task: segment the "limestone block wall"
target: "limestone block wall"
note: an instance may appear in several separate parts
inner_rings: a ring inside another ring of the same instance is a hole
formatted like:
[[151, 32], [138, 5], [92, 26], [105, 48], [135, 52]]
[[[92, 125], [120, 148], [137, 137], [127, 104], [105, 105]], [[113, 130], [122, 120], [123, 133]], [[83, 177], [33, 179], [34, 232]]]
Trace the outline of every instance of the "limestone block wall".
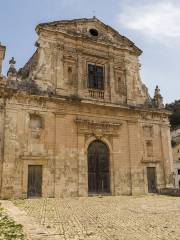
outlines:
[[[76, 96], [87, 99], [92, 99], [88, 86], [88, 74], [87, 67], [88, 63], [104, 66], [104, 84], [103, 99], [107, 102], [118, 104], [122, 104], [127, 103], [132, 105], [139, 104], [143, 104], [148, 98], [147, 93], [144, 88], [140, 78], [139, 71], [140, 65], [138, 59], [138, 54], [136, 53], [111, 46], [106, 43], [102, 44], [99, 42], [90, 41], [83, 39], [83, 40], [67, 36], [58, 32], [49, 31], [46, 29], [42, 29], [39, 33], [37, 53], [37, 63], [35, 69], [32, 69], [32, 75], [35, 80], [43, 89], [47, 89], [49, 87], [55, 89], [59, 95], [68, 96]], [[102, 97], [96, 97], [96, 101], [102, 101]]]
[[[1, 178], [2, 182], [1, 195], [2, 198], [23, 197], [27, 197], [28, 165], [42, 165], [43, 169], [42, 196], [49, 197], [88, 196], [88, 165], [87, 152], [89, 144], [96, 139], [103, 141], [108, 146], [110, 154], [109, 158], [110, 164], [110, 187], [112, 195], [131, 195], [142, 194], [148, 192], [147, 185], [147, 167], [156, 167], [157, 181], [158, 188], [168, 186], [171, 182], [171, 157], [169, 127], [166, 123], [153, 122], [152, 120], [142, 120], [138, 114], [129, 110], [95, 105], [82, 103], [61, 102], [55, 103], [49, 101], [43, 104], [35, 100], [28, 104], [19, 104], [14, 100], [7, 103], [5, 115], [4, 141], [3, 158], [3, 166], [1, 163]], [[146, 141], [152, 142], [152, 155], [148, 156]], [[0, 118], [0, 122], [3, 123], [3, 115], [1, 110]], [[35, 117], [34, 122], [30, 121]], [[37, 125], [37, 128], [32, 128]]]
[[56, 158], [55, 156], [56, 161], [55, 166], [55, 195], [56, 197], [73, 196], [77, 196], [78, 194], [78, 173], [79, 169], [78, 162], [77, 139], [77, 130], [75, 124], [74, 119], [72, 115], [64, 114], [66, 115], [57, 114], [56, 117], [56, 146], [55, 144], [56, 152]]
[[[42, 188], [43, 196], [54, 196], [54, 138], [54, 114], [50, 113], [35, 106], [23, 106], [15, 104], [9, 103], [7, 106], [5, 116], [4, 143], [4, 148], [3, 165], [1, 179], [2, 179], [1, 198], [22, 197], [27, 197], [28, 165], [43, 165], [43, 184]], [[43, 129], [38, 129], [32, 130], [30, 127], [30, 115], [35, 112], [37, 114], [41, 115], [44, 120]]]
[[21, 170], [21, 166], [19, 163], [19, 159], [16, 158], [17, 142], [17, 137], [16, 133], [17, 129], [17, 111], [14, 109], [6, 109], [5, 124], [4, 132], [5, 130], [4, 139], [4, 154], [3, 171], [1, 195], [5, 198], [9, 198], [13, 196], [15, 193], [19, 194], [15, 191], [14, 187], [16, 184], [16, 190], [18, 190], [20, 186]]
[[3, 149], [4, 141], [4, 109], [3, 105], [0, 104], [0, 189], [2, 185], [2, 180], [1, 176], [2, 176], [3, 165], [3, 161], [4, 153], [3, 155], [4, 149], [3, 151], [4, 147]]
[[144, 186], [145, 188], [144, 181], [144, 171], [143, 166], [141, 161], [142, 159], [142, 150], [141, 137], [140, 132], [141, 134], [141, 129], [139, 124], [138, 122], [130, 121], [128, 122], [128, 126], [129, 146], [130, 161], [131, 167], [131, 173], [132, 191], [132, 195], [141, 194], [145, 192]]
[[118, 138], [113, 139], [113, 143], [112, 147], [113, 153], [113, 161], [114, 163], [113, 167], [114, 175], [114, 194], [117, 195], [131, 195], [132, 191], [131, 171], [131, 162], [129, 148], [129, 139], [128, 126], [127, 121], [123, 121], [120, 129], [120, 133]]
[[173, 185], [173, 178], [172, 174], [173, 170], [173, 165], [172, 152], [171, 143], [170, 130], [168, 126], [161, 126], [161, 137], [162, 155], [164, 168], [165, 182], [165, 186], [168, 187], [172, 187]]

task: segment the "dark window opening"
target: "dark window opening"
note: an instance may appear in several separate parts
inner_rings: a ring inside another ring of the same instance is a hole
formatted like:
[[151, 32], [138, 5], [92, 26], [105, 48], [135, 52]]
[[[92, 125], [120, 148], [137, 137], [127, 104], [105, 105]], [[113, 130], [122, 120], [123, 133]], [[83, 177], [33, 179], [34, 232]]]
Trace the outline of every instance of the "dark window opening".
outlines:
[[92, 36], [98, 36], [99, 33], [98, 32], [96, 29], [90, 29], [89, 31]]
[[103, 67], [101, 66], [91, 65], [93, 64], [88, 64], [88, 87], [94, 89], [104, 90], [104, 74]]
[[178, 175], [180, 175], [180, 169], [178, 169]]

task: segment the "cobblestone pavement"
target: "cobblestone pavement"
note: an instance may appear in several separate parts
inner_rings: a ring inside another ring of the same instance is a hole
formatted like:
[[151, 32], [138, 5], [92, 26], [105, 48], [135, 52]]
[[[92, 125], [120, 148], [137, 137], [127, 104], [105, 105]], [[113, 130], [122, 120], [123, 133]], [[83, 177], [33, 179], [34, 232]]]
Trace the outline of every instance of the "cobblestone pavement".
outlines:
[[[45, 228], [49, 229], [54, 234], [54, 238], [50, 239], [69, 240], [127, 240], [136, 239], [151, 240], [155, 239], [168, 240], [180, 239], [180, 198], [173, 197], [159, 196], [152, 196], [128, 197], [127, 196], [113, 197], [66, 198], [64, 199], [31, 199], [14, 201], [19, 208], [24, 210], [29, 216], [34, 217], [39, 224]], [[42, 239], [49, 239], [47, 236], [47, 238], [43, 237]]]

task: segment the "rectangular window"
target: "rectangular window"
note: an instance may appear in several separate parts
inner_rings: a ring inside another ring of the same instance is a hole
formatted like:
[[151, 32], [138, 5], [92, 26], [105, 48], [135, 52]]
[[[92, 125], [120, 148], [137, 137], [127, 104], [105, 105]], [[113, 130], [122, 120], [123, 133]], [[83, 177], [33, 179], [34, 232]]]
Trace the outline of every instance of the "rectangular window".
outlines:
[[92, 64], [88, 64], [88, 87], [94, 89], [104, 90], [104, 74], [103, 67], [101, 66], [97, 66]]
[[180, 175], [180, 169], [178, 169], [178, 175]]

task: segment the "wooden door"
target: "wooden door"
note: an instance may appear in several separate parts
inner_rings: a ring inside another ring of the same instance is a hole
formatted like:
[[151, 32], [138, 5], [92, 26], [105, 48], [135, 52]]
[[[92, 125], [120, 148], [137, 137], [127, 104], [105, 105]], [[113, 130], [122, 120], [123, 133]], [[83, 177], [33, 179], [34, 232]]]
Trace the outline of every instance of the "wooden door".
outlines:
[[147, 172], [148, 188], [148, 192], [152, 193], [156, 193], [157, 192], [156, 179], [156, 168], [154, 167], [147, 167]]
[[28, 197], [41, 197], [42, 195], [42, 166], [40, 165], [29, 165], [28, 168], [28, 194], [27, 192]]
[[90, 145], [88, 149], [88, 189], [89, 193], [110, 193], [110, 188], [109, 169], [109, 151], [107, 147], [103, 142], [99, 141], [95, 141], [90, 144]]

